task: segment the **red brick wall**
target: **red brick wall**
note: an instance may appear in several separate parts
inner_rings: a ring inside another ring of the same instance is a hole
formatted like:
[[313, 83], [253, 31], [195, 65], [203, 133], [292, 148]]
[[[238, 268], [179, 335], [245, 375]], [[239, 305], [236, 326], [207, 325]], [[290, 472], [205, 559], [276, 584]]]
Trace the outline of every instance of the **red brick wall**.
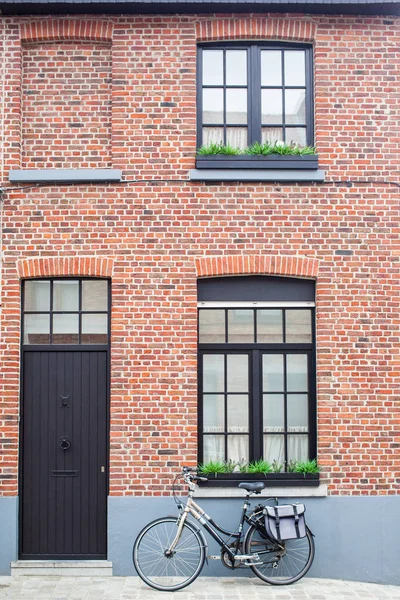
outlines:
[[[399, 146], [395, 94], [399, 80], [394, 41], [400, 30], [392, 18], [280, 17], [131, 17], [93, 18], [84, 32], [81, 20], [61, 19], [49, 26], [31, 27], [31, 23], [42, 19], [3, 19], [7, 47], [2, 62], [6, 93], [0, 122], [5, 128], [2, 186], [8, 186], [8, 169], [22, 167], [43, 133], [38, 124], [39, 111], [28, 118], [27, 107], [45, 91], [35, 72], [22, 69], [23, 59], [48, 56], [57, 47], [60, 74], [71, 68], [64, 49], [90, 48], [90, 64], [94, 66], [94, 53], [111, 52], [111, 83], [102, 78], [102, 98], [111, 97], [109, 151], [99, 155], [103, 164], [123, 169], [125, 184], [52, 186], [7, 192], [4, 203], [4, 247], [2, 335], [0, 343], [0, 478], [3, 494], [17, 494], [19, 378], [20, 276], [92, 274], [102, 268], [97, 261], [66, 261], [66, 257], [88, 257], [111, 260], [104, 269], [113, 277], [110, 493], [114, 495], [169, 494], [172, 474], [184, 463], [196, 463], [197, 380], [196, 373], [196, 277], [219, 272], [262, 272], [317, 277], [318, 413], [318, 455], [324, 481], [332, 494], [396, 494], [400, 488], [399, 327], [399, 301], [400, 292], [399, 191], [395, 185]], [[308, 40], [315, 46], [315, 129], [321, 167], [326, 169], [325, 184], [193, 184], [187, 181], [189, 168], [194, 168], [195, 138], [195, 41], [234, 38]], [[89, 145], [95, 121], [90, 121], [78, 143], [79, 160], [92, 161]], [[43, 166], [50, 166], [55, 142], [51, 139]], [[84, 166], [66, 150], [65, 165]], [[98, 114], [104, 117], [103, 104], [99, 99]], [[93, 92], [98, 96], [99, 86], [95, 76]], [[82, 73], [73, 74], [83, 84]]]

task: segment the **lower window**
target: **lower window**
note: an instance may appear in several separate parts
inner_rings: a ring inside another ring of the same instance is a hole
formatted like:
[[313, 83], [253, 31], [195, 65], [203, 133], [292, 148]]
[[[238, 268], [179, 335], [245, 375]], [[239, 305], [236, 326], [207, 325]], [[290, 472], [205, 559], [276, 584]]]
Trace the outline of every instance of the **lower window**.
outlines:
[[229, 462], [239, 466], [262, 458], [273, 466], [274, 470], [288, 471], [295, 462], [303, 462], [316, 458], [315, 358], [314, 353], [314, 310], [310, 308], [215, 308], [215, 303], [213, 308], [200, 308], [199, 313], [199, 366], [200, 370], [199, 387], [199, 429], [201, 433], [199, 447], [199, 462], [220, 461]]

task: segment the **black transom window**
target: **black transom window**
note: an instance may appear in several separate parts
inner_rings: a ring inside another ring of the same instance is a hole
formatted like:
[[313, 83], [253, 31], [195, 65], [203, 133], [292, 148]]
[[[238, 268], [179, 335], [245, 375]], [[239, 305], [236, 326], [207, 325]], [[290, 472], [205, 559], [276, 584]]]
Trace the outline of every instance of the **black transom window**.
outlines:
[[[231, 277], [199, 282], [199, 461], [205, 463], [211, 461], [232, 461], [237, 464], [261, 459], [280, 465], [284, 471], [292, 462], [316, 459], [316, 414], [314, 302], [310, 300], [314, 294], [314, 281], [267, 277]], [[254, 302], [238, 301], [238, 297], [247, 298], [250, 293], [254, 294]], [[261, 299], [281, 295], [281, 302]], [[220, 299], [226, 286], [226, 302]]]
[[102, 279], [77, 279], [50, 279], [30, 280], [24, 281], [23, 308], [23, 345], [100, 345], [108, 344], [109, 334], [109, 281]]
[[310, 46], [279, 43], [239, 43], [235, 44], [211, 44], [200, 46], [198, 56], [198, 146], [207, 146], [211, 143], [223, 144], [242, 149], [254, 143], [278, 142], [293, 143], [300, 146], [313, 145], [312, 66], [312, 50]]

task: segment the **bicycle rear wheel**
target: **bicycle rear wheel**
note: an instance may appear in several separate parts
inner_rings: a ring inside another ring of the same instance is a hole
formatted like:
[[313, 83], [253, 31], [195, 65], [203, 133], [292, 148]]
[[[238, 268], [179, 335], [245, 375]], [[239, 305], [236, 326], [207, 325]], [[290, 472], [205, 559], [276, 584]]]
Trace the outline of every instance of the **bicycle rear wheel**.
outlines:
[[309, 529], [306, 527], [306, 535], [304, 538], [282, 541], [273, 541], [267, 535], [263, 527], [257, 528], [253, 525], [247, 532], [245, 540], [245, 554], [251, 554], [258, 553], [261, 563], [250, 567], [256, 575], [264, 581], [273, 585], [288, 585], [297, 581], [305, 575], [312, 565], [315, 553], [315, 547], [313, 537]]
[[139, 534], [133, 546], [133, 562], [138, 574], [146, 584], [160, 591], [172, 591], [181, 589], [193, 582], [200, 573], [205, 561], [205, 549], [202, 537], [191, 523], [186, 521], [183, 526], [181, 535], [171, 555], [166, 554], [177, 534], [178, 518], [172, 517], [165, 517], [149, 523]]

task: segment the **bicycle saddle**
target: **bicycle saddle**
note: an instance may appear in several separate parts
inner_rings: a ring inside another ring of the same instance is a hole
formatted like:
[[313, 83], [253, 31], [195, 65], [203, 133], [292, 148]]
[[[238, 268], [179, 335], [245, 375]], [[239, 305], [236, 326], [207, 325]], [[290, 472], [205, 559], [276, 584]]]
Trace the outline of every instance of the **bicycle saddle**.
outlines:
[[255, 483], [247, 482], [243, 482], [238, 485], [238, 487], [254, 493], [258, 494], [263, 490], [265, 486], [263, 482], [253, 482]]

